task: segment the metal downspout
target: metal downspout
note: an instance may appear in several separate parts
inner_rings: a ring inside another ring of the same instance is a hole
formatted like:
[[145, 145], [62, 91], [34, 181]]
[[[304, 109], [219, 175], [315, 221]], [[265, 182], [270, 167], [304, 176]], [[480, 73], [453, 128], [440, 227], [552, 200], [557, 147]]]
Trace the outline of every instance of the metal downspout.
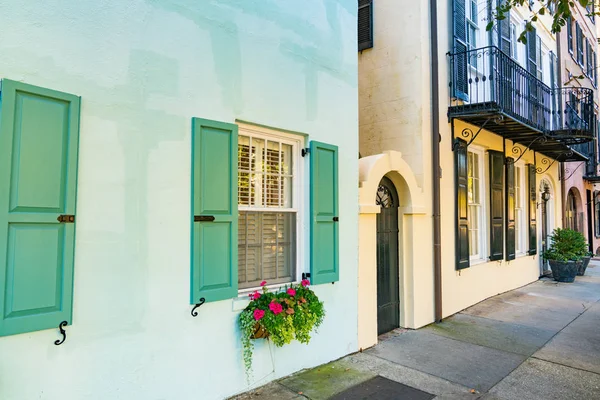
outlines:
[[433, 195], [433, 245], [434, 267], [434, 287], [435, 321], [440, 322], [443, 316], [442, 309], [442, 288], [441, 255], [440, 186], [441, 173], [440, 166], [440, 144], [441, 136], [439, 132], [439, 76], [438, 55], [437, 0], [430, 0], [430, 21], [431, 43], [431, 67], [432, 121], [432, 137], [431, 135], [432, 149]]

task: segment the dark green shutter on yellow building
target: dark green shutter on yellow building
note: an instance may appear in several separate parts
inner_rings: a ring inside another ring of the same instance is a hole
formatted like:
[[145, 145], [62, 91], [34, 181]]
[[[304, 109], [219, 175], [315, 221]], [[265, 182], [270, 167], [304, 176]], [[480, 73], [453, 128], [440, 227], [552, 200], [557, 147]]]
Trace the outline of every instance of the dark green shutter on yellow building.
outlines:
[[77, 96], [5, 79], [2, 83], [0, 122], [0, 311], [0, 336], [22, 333], [57, 327], [64, 320], [70, 324], [72, 320], [75, 221], [59, 222], [61, 215], [75, 216], [80, 100]]
[[503, 214], [504, 210], [503, 202], [504, 182], [504, 153], [496, 151], [489, 151], [489, 173], [490, 195], [490, 254], [489, 258], [491, 261], [502, 260], [504, 255], [503, 251], [504, 241], [504, 218]]
[[470, 267], [469, 236], [468, 209], [468, 177], [467, 150], [466, 141], [456, 138], [454, 154], [455, 162], [456, 221], [455, 247], [456, 261], [455, 268], [458, 270]]

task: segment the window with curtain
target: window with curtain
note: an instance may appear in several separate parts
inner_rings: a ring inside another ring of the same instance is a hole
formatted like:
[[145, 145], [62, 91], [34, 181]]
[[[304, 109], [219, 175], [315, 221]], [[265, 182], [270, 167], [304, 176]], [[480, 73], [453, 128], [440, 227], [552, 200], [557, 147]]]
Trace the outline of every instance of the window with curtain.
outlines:
[[238, 206], [239, 210], [238, 247], [238, 283], [240, 289], [255, 287], [263, 280], [267, 280], [270, 284], [292, 282], [296, 277], [296, 225], [298, 218], [298, 207], [294, 199], [294, 185], [298, 184], [294, 169], [294, 162], [299, 142], [268, 136], [262, 136], [257, 134], [247, 135], [240, 130], [238, 149]]

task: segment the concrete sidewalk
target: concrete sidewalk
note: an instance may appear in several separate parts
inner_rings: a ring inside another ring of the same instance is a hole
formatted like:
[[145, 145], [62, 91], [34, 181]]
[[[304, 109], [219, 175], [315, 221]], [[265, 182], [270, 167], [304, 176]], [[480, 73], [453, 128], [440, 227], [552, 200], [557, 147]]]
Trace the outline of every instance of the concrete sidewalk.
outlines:
[[600, 262], [592, 260], [584, 277], [578, 277], [573, 284], [558, 283], [546, 278], [519, 289], [490, 298], [439, 323], [417, 330], [396, 330], [380, 338], [379, 344], [365, 352], [353, 354], [331, 363], [287, 377], [263, 387], [239, 396], [234, 399], [348, 399], [408, 399], [415, 400], [442, 399], [516, 399], [539, 400], [563, 399], [576, 400], [600, 399]]

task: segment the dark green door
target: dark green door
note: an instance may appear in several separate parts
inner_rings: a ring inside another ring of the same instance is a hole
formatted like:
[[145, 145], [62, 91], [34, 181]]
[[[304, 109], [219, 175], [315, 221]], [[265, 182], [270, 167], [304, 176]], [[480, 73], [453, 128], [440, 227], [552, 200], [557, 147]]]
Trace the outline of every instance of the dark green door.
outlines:
[[377, 217], [377, 294], [378, 316], [378, 335], [387, 332], [399, 327], [399, 276], [398, 259], [399, 255], [398, 248], [398, 196], [393, 184], [389, 179], [384, 177], [380, 183], [378, 189], [376, 203], [381, 206], [381, 212]]

